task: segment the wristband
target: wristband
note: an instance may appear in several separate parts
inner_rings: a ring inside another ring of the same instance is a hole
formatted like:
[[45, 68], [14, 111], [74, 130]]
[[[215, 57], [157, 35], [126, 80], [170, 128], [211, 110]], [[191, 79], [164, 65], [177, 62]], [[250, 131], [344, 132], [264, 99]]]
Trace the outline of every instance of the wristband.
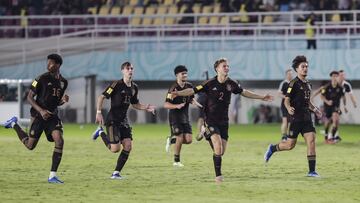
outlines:
[[97, 114], [101, 114], [102, 113], [101, 110], [97, 110], [96, 112]]

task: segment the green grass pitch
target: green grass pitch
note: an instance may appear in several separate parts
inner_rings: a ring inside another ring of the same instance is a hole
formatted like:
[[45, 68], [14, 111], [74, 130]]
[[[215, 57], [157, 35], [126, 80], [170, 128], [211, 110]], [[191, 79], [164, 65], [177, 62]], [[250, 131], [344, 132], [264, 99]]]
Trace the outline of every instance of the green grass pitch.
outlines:
[[276, 143], [280, 138], [279, 125], [230, 125], [228, 148], [223, 159], [223, 174], [225, 178], [224, 182], [219, 185], [214, 183], [214, 174], [211, 150], [207, 143], [202, 141], [183, 146], [181, 159], [185, 167], [180, 169], [172, 168], [173, 154], [167, 154], [164, 149], [165, 139], [169, 132], [169, 127], [165, 125], [133, 125], [133, 149], [122, 173], [126, 180], [109, 180], [119, 154], [111, 154], [105, 147], [100, 139], [94, 142], [89, 138], [96, 125], [84, 125], [66, 124], [64, 127], [65, 137], [64, 156], [57, 175], [66, 183], [62, 185], [52, 185], [47, 183], [47, 177], [50, 169], [53, 143], [47, 142], [44, 134], [34, 151], [27, 150], [19, 141], [13, 130], [0, 129], [0, 202], [136, 202], [278, 202], [360, 202], [360, 125], [341, 126], [340, 131], [344, 142], [334, 145], [323, 145], [323, 137], [318, 132], [317, 139], [317, 170], [322, 177], [318, 179], [305, 177], [308, 169], [306, 154], [306, 148], [302, 136], [298, 137], [298, 145], [290, 152], [281, 152], [274, 155], [267, 166], [264, 165], [263, 155], [269, 143]]

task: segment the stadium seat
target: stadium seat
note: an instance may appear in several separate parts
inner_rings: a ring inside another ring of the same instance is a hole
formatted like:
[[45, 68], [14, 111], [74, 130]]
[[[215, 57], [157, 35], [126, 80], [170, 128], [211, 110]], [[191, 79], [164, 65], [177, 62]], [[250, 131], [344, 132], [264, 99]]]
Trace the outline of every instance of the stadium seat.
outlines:
[[202, 13], [207, 13], [205, 14], [212, 13], [213, 9], [213, 6], [204, 6], [202, 10]]
[[147, 26], [152, 24], [152, 18], [148, 17], [144, 17], [142, 20], [142, 25], [143, 25]]
[[141, 22], [141, 18], [139, 17], [135, 17], [131, 18], [130, 22], [132, 26], [139, 26]]
[[121, 10], [122, 9], [118, 6], [114, 6], [111, 11], [110, 15], [119, 15]]
[[127, 15], [125, 16], [131, 15], [133, 11], [133, 7], [131, 6], [126, 6], [123, 8], [122, 15]]
[[224, 25], [228, 25], [230, 21], [228, 16], [222, 16], [220, 20], [219, 24]]
[[208, 23], [208, 17], [204, 16], [202, 16], [198, 18], [198, 24], [203, 25]]
[[213, 13], [220, 13], [221, 8], [220, 5], [221, 4], [216, 3], [214, 6]]
[[95, 7], [90, 7], [89, 9], [88, 7], [88, 12], [90, 12], [92, 14], [96, 14], [96, 12], [97, 8]]
[[[197, 14], [201, 13], [201, 6], [197, 4], [196, 4], [193, 6], [193, 10], [195, 14]], [[185, 11], [180, 12], [182, 13]], [[187, 7], [186, 5], [185, 8]]]
[[138, 2], [138, 0], [130, 0], [129, 5], [133, 6], [137, 6]]
[[167, 6], [170, 6], [174, 5], [174, 0], [164, 0], [163, 4]]
[[175, 6], [171, 6], [168, 11], [168, 14], [173, 15], [179, 13], [177, 11], [177, 7]]
[[146, 8], [145, 15], [154, 15], [156, 12], [156, 7], [152, 6], [150, 6]]
[[164, 24], [164, 18], [160, 17], [158, 17], [154, 19], [153, 24], [154, 25], [160, 25]]
[[136, 15], [142, 15], [143, 13], [143, 7], [136, 7], [134, 10], [133, 14]]
[[211, 16], [209, 22], [209, 24], [213, 25], [217, 25], [219, 22], [219, 17], [217, 16]]

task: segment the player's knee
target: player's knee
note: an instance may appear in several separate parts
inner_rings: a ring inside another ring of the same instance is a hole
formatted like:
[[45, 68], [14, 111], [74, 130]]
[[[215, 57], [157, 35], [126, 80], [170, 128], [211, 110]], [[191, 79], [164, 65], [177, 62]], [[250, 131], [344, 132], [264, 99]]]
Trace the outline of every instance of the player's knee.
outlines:
[[111, 147], [110, 150], [112, 153], [116, 153], [120, 151], [120, 148], [115, 148]]

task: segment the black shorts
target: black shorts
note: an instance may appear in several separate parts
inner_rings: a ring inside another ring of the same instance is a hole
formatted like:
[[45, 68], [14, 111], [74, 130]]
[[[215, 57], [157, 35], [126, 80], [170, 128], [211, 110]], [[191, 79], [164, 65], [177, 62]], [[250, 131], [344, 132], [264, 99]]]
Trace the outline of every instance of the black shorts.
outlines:
[[315, 133], [316, 131], [314, 125], [312, 121], [302, 121], [298, 122], [294, 121], [296, 122], [289, 122], [288, 126], [288, 130], [287, 134], [289, 138], [297, 139], [299, 133], [303, 134], [302, 135], [302, 136], [306, 133], [313, 132]]
[[217, 125], [209, 124], [205, 123], [205, 131], [204, 135], [207, 140], [209, 141], [211, 136], [214, 134], [219, 134], [221, 138], [227, 141], [228, 139], [228, 129], [229, 125], [228, 124], [222, 125]]
[[31, 118], [31, 121], [29, 135], [30, 137], [38, 139], [40, 138], [43, 131], [45, 132], [47, 139], [50, 142], [54, 142], [52, 135], [52, 133], [54, 130], [58, 130], [62, 133], [63, 133], [63, 129], [62, 122], [57, 115], [53, 115], [47, 120], [43, 120], [42, 117], [35, 117]]
[[176, 136], [182, 135], [185, 134], [192, 134], [192, 128], [190, 124], [188, 123], [179, 123], [181, 124], [176, 124], [170, 125], [171, 131], [171, 135]]
[[281, 108], [282, 117], [288, 117], [289, 115], [287, 110], [284, 104], [282, 103], [280, 108]]
[[336, 112], [337, 112], [340, 116], [342, 112], [341, 111], [339, 107], [328, 106], [324, 108], [325, 113], [326, 117], [326, 118], [330, 119], [331, 118], [333, 113]]
[[120, 125], [112, 124], [106, 126], [107, 136], [110, 142], [110, 144], [116, 144], [120, 143], [123, 139], [128, 138], [130, 138], [132, 141], [132, 128], [128, 125]]

